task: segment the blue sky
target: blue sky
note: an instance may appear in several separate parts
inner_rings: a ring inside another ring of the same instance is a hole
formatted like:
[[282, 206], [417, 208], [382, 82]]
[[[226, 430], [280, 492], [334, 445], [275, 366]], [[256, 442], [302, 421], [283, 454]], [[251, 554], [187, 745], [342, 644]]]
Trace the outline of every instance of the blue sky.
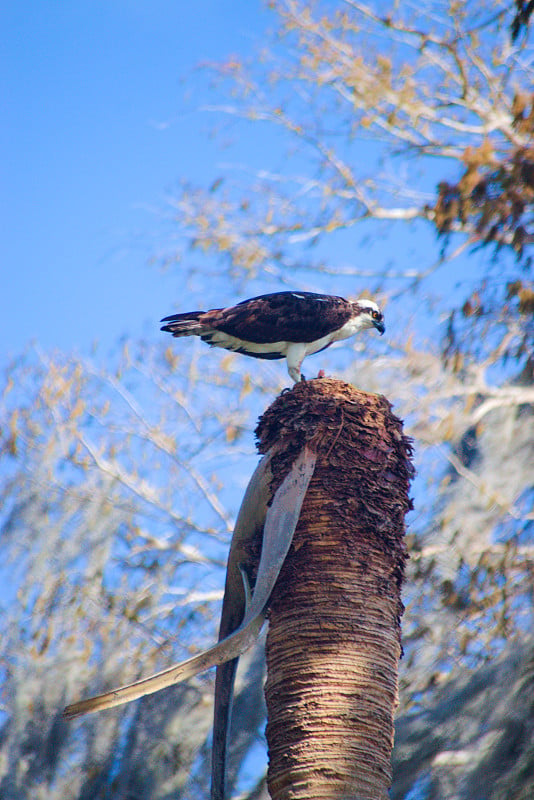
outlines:
[[[3, 41], [0, 49], [3, 108], [0, 117], [0, 145], [2, 149], [0, 253], [0, 354], [13, 357], [34, 339], [43, 347], [87, 352], [95, 341], [108, 353], [123, 334], [159, 339], [159, 318], [189, 304], [179, 269], [163, 271], [157, 261], [169, 234], [167, 195], [183, 180], [206, 187], [221, 174], [221, 166], [229, 161], [276, 169], [283, 165], [284, 149], [273, 128], [243, 126], [218, 139], [211, 134], [217, 118], [200, 110], [206, 102], [208, 78], [197, 66], [230, 58], [250, 59], [266, 43], [266, 32], [276, 26], [276, 18], [261, 1], [200, 0], [192, 5], [181, 0], [17, 0], [16, 4], [0, 0]], [[361, 230], [328, 237], [325, 254], [335, 266], [356, 265], [367, 272], [384, 265], [398, 271], [429, 266], [438, 256], [439, 246], [431, 229], [423, 223], [409, 230], [404, 223], [374, 223]], [[224, 267], [216, 266], [222, 281], [207, 280], [207, 305], [243, 299], [224, 277]], [[362, 289], [338, 278], [309, 285], [296, 275], [295, 286], [353, 295]], [[460, 288], [478, 259], [470, 257], [467, 275], [461, 259], [447, 269], [449, 288], [456, 279]], [[356, 150], [362, 172], [374, 169], [361, 142]], [[444, 174], [435, 166], [435, 176], [425, 163], [427, 188], [431, 190]], [[247, 296], [281, 285], [265, 283], [243, 288]], [[404, 331], [412, 313], [405, 298], [401, 308]], [[426, 291], [443, 290], [441, 272]], [[403, 284], [393, 280], [388, 287], [394, 294]], [[394, 320], [396, 301], [387, 310], [388, 320]], [[233, 137], [233, 147], [220, 147]]]
[[247, 58], [261, 45], [265, 31], [274, 22], [260, 1], [198, 0], [193, 4], [178, 0], [50, 0], [20, 0], [0, 3], [3, 37], [1, 60], [3, 108], [0, 124], [0, 142], [3, 154], [1, 184], [1, 241], [0, 344], [2, 355], [15, 355], [33, 338], [43, 346], [85, 350], [96, 340], [105, 347], [124, 333], [138, 335], [151, 330], [160, 317], [174, 308], [178, 291], [176, 276], [163, 273], [149, 261], [161, 243], [165, 192], [183, 178], [208, 186], [223, 155], [209, 135], [210, 120], [197, 110], [201, 103], [195, 96], [198, 63], [220, 60], [235, 52]]

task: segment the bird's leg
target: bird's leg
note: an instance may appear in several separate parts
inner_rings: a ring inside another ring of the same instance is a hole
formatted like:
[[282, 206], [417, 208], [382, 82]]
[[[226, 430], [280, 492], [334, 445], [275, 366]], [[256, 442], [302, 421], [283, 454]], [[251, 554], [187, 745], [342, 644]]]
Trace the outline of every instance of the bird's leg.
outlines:
[[306, 345], [302, 343], [291, 343], [287, 349], [286, 357], [288, 372], [293, 381], [296, 383], [303, 379], [305, 380], [300, 371], [301, 365], [303, 360], [306, 355]]

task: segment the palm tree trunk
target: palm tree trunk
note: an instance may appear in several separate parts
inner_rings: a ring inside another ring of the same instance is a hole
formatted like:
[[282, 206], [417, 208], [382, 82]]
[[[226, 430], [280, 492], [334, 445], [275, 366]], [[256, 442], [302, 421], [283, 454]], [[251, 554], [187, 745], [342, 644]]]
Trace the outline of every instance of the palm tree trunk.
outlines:
[[273, 799], [385, 800], [391, 781], [391, 753], [393, 742], [393, 717], [397, 702], [397, 668], [401, 652], [400, 619], [403, 609], [400, 594], [405, 562], [404, 517], [410, 506], [408, 492], [411, 473], [410, 444], [385, 398], [364, 393], [336, 380], [319, 379], [297, 384], [294, 389], [281, 395], [262, 416], [257, 431], [261, 453], [276, 445], [278, 452], [272, 462], [274, 489], [281, 482], [305, 441], [319, 454], [315, 472], [307, 492], [293, 544], [271, 597], [267, 651], [267, 680], [265, 690], [268, 711], [267, 738], [269, 750], [268, 788]]

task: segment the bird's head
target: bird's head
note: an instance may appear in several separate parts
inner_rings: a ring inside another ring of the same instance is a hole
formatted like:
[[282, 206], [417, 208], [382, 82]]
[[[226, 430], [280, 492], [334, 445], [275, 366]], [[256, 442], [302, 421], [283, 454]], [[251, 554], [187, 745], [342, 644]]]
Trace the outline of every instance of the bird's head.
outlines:
[[373, 327], [377, 329], [381, 335], [385, 332], [384, 316], [377, 304], [372, 300], [365, 298], [360, 298], [353, 303], [355, 312], [357, 313], [360, 325], [360, 329], [372, 328]]

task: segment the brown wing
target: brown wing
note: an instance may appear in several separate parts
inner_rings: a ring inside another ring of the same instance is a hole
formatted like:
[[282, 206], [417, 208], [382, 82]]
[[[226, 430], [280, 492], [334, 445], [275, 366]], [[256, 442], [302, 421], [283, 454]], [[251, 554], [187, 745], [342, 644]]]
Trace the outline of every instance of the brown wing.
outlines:
[[338, 329], [351, 318], [351, 304], [341, 297], [304, 292], [280, 292], [263, 295], [246, 300], [233, 307], [211, 310], [201, 316], [201, 325], [215, 329], [244, 340], [257, 343], [267, 343], [280, 341], [299, 342], [312, 342]]

